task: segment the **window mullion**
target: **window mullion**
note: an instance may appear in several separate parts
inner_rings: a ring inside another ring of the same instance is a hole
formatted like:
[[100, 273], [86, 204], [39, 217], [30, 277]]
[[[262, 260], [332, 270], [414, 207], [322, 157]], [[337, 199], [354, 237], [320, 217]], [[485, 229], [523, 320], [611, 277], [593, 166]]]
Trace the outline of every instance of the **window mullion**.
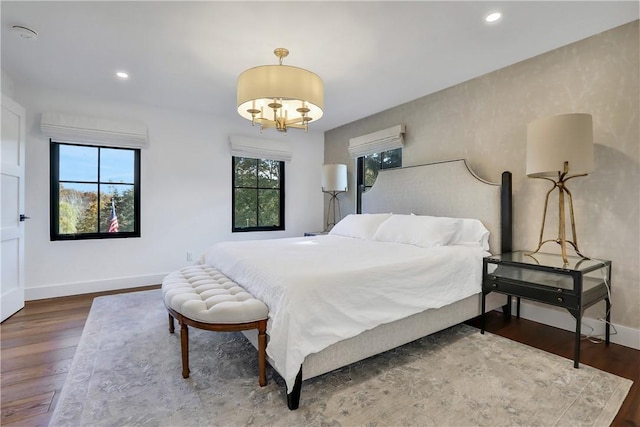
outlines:
[[101, 170], [101, 150], [102, 149], [98, 148], [98, 161], [97, 168], [98, 166], [97, 177], [98, 194], [97, 201], [97, 228], [96, 232], [100, 234], [101, 214], [101, 195], [102, 191]]
[[256, 188], [256, 227], [260, 227], [260, 192], [258, 188]]
[[255, 218], [256, 224], [256, 228], [260, 226], [260, 202], [259, 179], [260, 167], [261, 165], [260, 160], [256, 160], [256, 180], [255, 184], [256, 198], [256, 214]]

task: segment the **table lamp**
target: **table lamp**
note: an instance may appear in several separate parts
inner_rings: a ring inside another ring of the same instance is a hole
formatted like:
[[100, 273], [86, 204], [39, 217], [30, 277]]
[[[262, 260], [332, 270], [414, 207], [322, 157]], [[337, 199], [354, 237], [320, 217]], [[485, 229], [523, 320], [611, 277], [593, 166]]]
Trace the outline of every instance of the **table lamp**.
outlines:
[[[549, 180], [554, 186], [547, 192], [544, 205], [542, 223], [538, 247], [530, 255], [537, 253], [546, 242], [557, 242], [561, 248], [563, 261], [567, 264], [567, 242], [571, 245], [577, 254], [583, 258], [588, 258], [579, 251], [575, 224], [572, 194], [566, 186], [567, 181], [576, 177], [585, 176], [594, 169], [593, 141], [593, 131], [592, 116], [588, 114], [575, 113], [553, 116], [537, 120], [529, 124], [527, 130], [527, 149], [526, 172], [529, 177]], [[549, 196], [557, 188], [559, 197], [559, 215], [558, 234], [556, 239], [543, 240], [544, 230], [548, 206]], [[567, 240], [565, 228], [566, 224], [565, 215], [565, 194], [567, 195], [571, 226], [572, 240]]]
[[339, 199], [337, 198], [338, 194], [342, 193], [347, 191], [347, 166], [343, 164], [323, 164], [322, 179], [322, 191], [330, 195], [329, 203], [327, 209], [326, 224], [325, 231], [329, 231], [330, 227], [335, 225], [342, 217]]

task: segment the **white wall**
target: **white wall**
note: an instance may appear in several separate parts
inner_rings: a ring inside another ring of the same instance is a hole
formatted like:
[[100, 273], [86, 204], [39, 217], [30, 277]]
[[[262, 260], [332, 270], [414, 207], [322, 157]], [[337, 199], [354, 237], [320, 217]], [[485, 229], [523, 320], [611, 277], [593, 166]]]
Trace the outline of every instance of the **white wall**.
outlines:
[[[27, 110], [26, 185], [26, 213], [32, 218], [26, 223], [25, 252], [25, 288], [27, 300], [154, 284], [158, 284], [166, 273], [190, 264], [186, 259], [187, 250], [193, 253], [196, 260], [207, 247], [218, 241], [302, 236], [304, 232], [322, 228], [322, 196], [320, 182], [324, 138], [322, 133], [290, 131], [287, 136], [267, 131], [262, 135], [246, 121], [240, 118], [231, 122], [204, 114], [114, 103], [37, 88], [25, 87], [16, 82], [14, 99]], [[141, 161], [141, 238], [76, 241], [49, 241], [49, 141], [39, 130], [40, 114], [45, 111], [57, 111], [105, 118], [138, 120], [147, 123], [151, 148], [142, 150]], [[228, 139], [231, 134], [277, 139], [288, 138], [294, 143], [293, 159], [285, 165], [286, 231], [239, 233], [231, 233], [231, 159]]]
[[3, 70], [2, 69], [0, 74], [1, 84], [1, 88], [2, 94], [3, 94], [13, 99], [15, 90], [14, 89], [14, 82], [12, 78]]

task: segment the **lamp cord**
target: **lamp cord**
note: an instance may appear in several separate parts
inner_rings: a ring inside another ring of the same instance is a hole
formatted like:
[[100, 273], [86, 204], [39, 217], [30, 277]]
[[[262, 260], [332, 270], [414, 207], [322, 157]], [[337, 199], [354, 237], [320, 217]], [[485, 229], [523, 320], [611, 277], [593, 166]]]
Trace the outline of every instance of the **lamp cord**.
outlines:
[[[617, 335], [617, 330], [612, 322], [608, 322], [606, 319], [610, 313], [612, 305], [611, 291], [608, 279], [610, 266], [599, 260], [591, 258], [587, 258], [600, 264], [605, 268], [603, 271], [603, 280], [607, 291], [607, 295], [609, 302], [609, 307], [606, 311], [604, 317], [601, 317], [596, 320], [609, 325], [612, 329], [609, 335]], [[581, 334], [581, 340], [588, 340], [593, 343], [598, 344], [606, 341], [602, 338], [607, 334], [594, 334], [595, 328], [581, 321], [581, 326], [590, 328], [590, 332], [586, 334]]]

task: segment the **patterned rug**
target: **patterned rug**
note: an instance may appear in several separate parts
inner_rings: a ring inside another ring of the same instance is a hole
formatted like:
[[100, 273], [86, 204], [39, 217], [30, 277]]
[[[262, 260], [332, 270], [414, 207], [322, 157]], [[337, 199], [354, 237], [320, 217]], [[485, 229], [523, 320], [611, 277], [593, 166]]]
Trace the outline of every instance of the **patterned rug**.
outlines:
[[167, 314], [162, 303], [160, 289], [97, 298], [94, 302], [68, 376], [50, 425], [83, 426], [166, 426], [241, 426], [245, 425], [310, 426], [330, 425], [355, 426], [494, 426], [505, 425], [548, 426], [603, 426], [611, 424], [633, 382], [584, 365], [574, 370], [572, 361], [488, 333], [482, 336], [476, 328], [460, 325], [303, 383], [300, 408], [294, 412], [287, 409], [284, 383], [279, 375], [269, 368], [267, 387], [259, 387], [257, 377], [257, 352], [240, 333], [213, 333], [190, 328], [190, 378], [185, 380], [181, 375], [179, 327], [173, 335], [168, 333]]

